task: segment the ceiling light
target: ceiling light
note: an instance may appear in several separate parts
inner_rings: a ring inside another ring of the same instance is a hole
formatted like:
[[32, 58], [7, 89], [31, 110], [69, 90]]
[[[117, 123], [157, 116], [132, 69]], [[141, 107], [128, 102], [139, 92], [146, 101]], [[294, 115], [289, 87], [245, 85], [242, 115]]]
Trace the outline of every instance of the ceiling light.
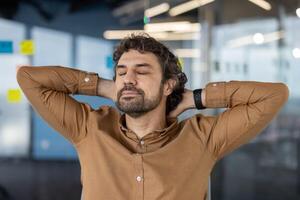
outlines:
[[181, 21], [179, 22], [174, 22], [158, 23], [154, 23], [146, 24], [144, 27], [145, 31], [150, 32], [160, 32], [166, 31], [185, 32], [199, 32], [200, 28], [200, 24], [198, 23], [191, 23], [187, 21]]
[[262, 43], [266, 43], [275, 41], [280, 39], [284, 37], [284, 31], [275, 31], [277, 32], [273, 32], [265, 34], [264, 35], [264, 42]]
[[200, 50], [198, 49], [175, 49], [175, 51], [174, 51], [177, 56], [181, 58], [199, 58], [200, 56]]
[[255, 44], [262, 44], [264, 41], [264, 35], [261, 33], [255, 33], [253, 36], [253, 40]]
[[172, 41], [191, 40], [199, 40], [200, 36], [200, 34], [198, 33], [179, 33], [159, 32], [147, 32], [143, 30], [106, 30], [103, 35], [105, 39], [114, 40], [120, 40], [124, 38], [125, 37], [130, 36], [130, 34], [135, 33], [148, 33], [150, 36], [155, 38], [159, 40], [168, 41]]
[[167, 3], [164, 3], [160, 4], [156, 6], [145, 10], [145, 14], [144, 14], [145, 16], [151, 18], [149, 17], [153, 17], [168, 11], [170, 7], [171, 6]]
[[300, 49], [298, 48], [294, 48], [292, 52], [293, 56], [296, 58], [300, 58]]
[[235, 48], [239, 47], [254, 44], [252, 43], [258, 44], [262, 44], [272, 42], [280, 39], [284, 37], [284, 32], [282, 31], [275, 31], [277, 32], [273, 32], [265, 34], [257, 33], [253, 35], [249, 35], [234, 39], [227, 42], [227, 46], [230, 48]]
[[183, 13], [187, 12], [194, 9], [205, 5], [210, 3], [214, 1], [215, 0], [193, 0], [176, 6], [170, 9], [169, 14], [172, 16], [176, 16]]
[[247, 0], [249, 1], [266, 10], [271, 10], [271, 8], [272, 8], [270, 3], [264, 0]]
[[108, 30], [104, 32], [103, 35], [105, 39], [123, 39], [124, 37], [128, 36], [133, 33], [142, 33], [145, 31], [143, 30]]
[[296, 11], [297, 16], [300, 18], [300, 8], [297, 8]]

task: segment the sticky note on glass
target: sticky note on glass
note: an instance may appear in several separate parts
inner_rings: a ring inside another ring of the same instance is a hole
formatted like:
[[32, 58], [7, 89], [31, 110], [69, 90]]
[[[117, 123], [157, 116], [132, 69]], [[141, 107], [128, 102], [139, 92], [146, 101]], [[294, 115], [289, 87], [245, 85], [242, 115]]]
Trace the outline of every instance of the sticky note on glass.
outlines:
[[106, 59], [106, 67], [110, 69], [112, 69], [114, 65], [113, 59], [112, 56], [107, 56]]
[[24, 55], [33, 55], [35, 51], [35, 47], [34, 42], [33, 40], [25, 40], [21, 42], [20, 45], [20, 53]]
[[21, 100], [21, 90], [19, 89], [9, 89], [7, 92], [7, 101], [10, 103], [19, 103]]
[[178, 62], [180, 69], [181, 67], [181, 71], [184, 71], [184, 62], [182, 58], [179, 58], [178, 60], [179, 64]]
[[0, 53], [13, 53], [13, 42], [11, 41], [0, 41]]

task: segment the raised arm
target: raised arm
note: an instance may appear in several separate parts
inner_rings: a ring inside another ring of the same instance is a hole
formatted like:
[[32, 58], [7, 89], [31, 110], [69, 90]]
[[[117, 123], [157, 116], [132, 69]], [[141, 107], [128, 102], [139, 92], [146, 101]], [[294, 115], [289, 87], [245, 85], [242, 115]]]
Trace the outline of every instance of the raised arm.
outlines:
[[196, 127], [199, 137], [215, 159], [220, 159], [226, 154], [232, 151], [242, 145], [248, 142], [264, 129], [280, 110], [288, 99], [289, 93], [288, 87], [282, 83], [274, 83], [247, 81], [231, 81], [227, 82], [212, 82], [207, 84], [203, 93], [205, 101], [203, 104], [208, 108], [228, 108], [223, 112], [216, 116], [206, 116], [199, 114], [191, 120], [192, 124]]
[[87, 72], [76, 69], [58, 66], [45, 66], [39, 67], [23, 66], [19, 68], [17, 75], [17, 80], [24, 93], [33, 107], [42, 117], [45, 121], [73, 143], [77, 143], [86, 136], [87, 132], [86, 129], [89, 116], [92, 109], [88, 104], [79, 102], [70, 96], [70, 94], [78, 94], [108, 97], [113, 97], [113, 92], [109, 92], [100, 84], [103, 83], [102, 79], [98, 77], [98, 74], [91, 72]]
[[97, 91], [97, 95], [103, 97], [108, 98], [114, 101], [116, 101], [116, 89], [114, 81], [112, 80], [101, 78], [99, 78], [98, 81]]

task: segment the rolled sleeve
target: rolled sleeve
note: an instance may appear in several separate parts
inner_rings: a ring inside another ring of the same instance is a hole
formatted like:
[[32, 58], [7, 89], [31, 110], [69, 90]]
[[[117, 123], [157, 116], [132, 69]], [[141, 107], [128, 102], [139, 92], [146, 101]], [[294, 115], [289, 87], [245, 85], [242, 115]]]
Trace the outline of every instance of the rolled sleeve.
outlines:
[[98, 78], [98, 74], [93, 72], [89, 72], [81, 71], [79, 74], [79, 81], [78, 92], [79, 94], [83, 94], [87, 95], [96, 96], [97, 94]]
[[206, 107], [209, 108], [221, 108], [228, 107], [228, 100], [226, 96], [226, 82], [224, 81], [220, 82], [211, 82], [206, 85], [205, 90]]

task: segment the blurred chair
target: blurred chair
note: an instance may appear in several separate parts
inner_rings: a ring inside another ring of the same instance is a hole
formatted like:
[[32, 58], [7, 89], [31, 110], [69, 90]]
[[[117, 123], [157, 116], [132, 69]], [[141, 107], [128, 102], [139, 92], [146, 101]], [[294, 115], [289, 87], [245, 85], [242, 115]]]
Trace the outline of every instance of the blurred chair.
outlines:
[[8, 192], [4, 187], [0, 185], [0, 200], [12, 200], [12, 199]]

